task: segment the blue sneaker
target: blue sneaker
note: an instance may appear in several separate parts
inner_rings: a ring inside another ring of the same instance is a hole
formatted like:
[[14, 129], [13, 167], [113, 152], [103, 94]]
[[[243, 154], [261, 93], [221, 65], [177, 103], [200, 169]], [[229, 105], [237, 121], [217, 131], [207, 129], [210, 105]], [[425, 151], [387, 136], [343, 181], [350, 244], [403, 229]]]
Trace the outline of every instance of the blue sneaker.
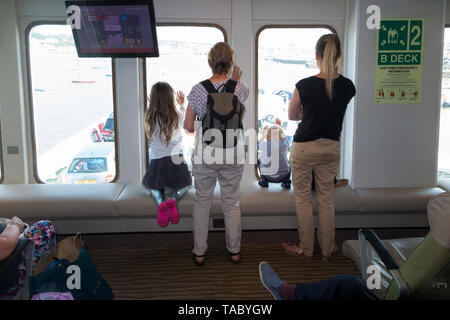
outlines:
[[259, 273], [261, 281], [265, 288], [274, 296], [275, 300], [282, 300], [282, 299], [278, 292], [278, 288], [283, 284], [286, 283], [280, 279], [277, 274], [271, 267], [267, 262], [261, 262], [259, 265]]

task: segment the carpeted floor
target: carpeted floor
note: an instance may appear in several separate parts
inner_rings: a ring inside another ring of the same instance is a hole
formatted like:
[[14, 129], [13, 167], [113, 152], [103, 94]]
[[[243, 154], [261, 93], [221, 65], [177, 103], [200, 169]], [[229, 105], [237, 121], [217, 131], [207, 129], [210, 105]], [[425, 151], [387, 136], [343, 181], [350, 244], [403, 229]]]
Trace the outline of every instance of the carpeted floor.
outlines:
[[[290, 283], [302, 282], [309, 283], [326, 279], [339, 274], [359, 274], [355, 264], [339, 252], [332, 260], [325, 262], [320, 258], [320, 251], [316, 252], [315, 257], [311, 260], [284, 252], [281, 246], [281, 241], [297, 241], [297, 231], [259, 231], [257, 232], [244, 232], [242, 239], [242, 262], [237, 265], [231, 263], [225, 247], [224, 232], [211, 232], [209, 238], [209, 247], [206, 264], [200, 267], [195, 265], [191, 255], [192, 237], [191, 233], [158, 233], [136, 234], [87, 235], [82, 238], [86, 243], [95, 265], [98, 271], [110, 285], [117, 299], [222, 299], [226, 300], [243, 299], [273, 299], [260, 283], [258, 266], [261, 261], [269, 262], [282, 279]], [[427, 230], [417, 229], [408, 229], [404, 230], [379, 230], [380, 238], [397, 238], [409, 236], [423, 236]], [[346, 239], [356, 239], [356, 230], [337, 230], [336, 238], [339, 245]]]

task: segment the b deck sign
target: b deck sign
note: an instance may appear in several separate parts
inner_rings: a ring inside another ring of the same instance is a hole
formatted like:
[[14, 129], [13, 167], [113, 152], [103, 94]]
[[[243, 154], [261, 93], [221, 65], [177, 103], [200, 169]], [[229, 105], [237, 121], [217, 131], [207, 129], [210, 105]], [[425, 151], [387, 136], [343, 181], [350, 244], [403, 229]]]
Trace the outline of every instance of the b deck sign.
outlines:
[[422, 92], [422, 70], [423, 48], [423, 37], [424, 19], [410, 18], [412, 19], [382, 19], [378, 30], [375, 81], [375, 104], [420, 103]]

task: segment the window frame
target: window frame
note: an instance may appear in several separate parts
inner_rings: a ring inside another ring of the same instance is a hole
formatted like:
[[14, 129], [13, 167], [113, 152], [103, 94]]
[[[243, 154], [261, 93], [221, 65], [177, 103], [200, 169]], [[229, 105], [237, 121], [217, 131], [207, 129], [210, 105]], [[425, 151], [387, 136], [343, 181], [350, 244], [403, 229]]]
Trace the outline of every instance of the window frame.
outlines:
[[[213, 27], [220, 30], [224, 37], [224, 42], [228, 43], [228, 38], [226, 30], [223, 26], [213, 23], [187, 23], [165, 22], [160, 23], [156, 23], [156, 28], [161, 27], [169, 26], [178, 27]], [[143, 82], [144, 104], [144, 114], [147, 107], [148, 101], [147, 80], [147, 76], [146, 59], [148, 58], [143, 58], [142, 66], [143, 70]], [[144, 128], [145, 150], [145, 170], [149, 164], [149, 143], [148, 138], [145, 133], [145, 129]]]
[[[29, 117], [31, 143], [31, 147], [33, 174], [35, 181], [39, 184], [48, 184], [41, 180], [38, 173], [36, 140], [36, 136], [34, 114], [34, 107], [32, 86], [31, 67], [31, 61], [30, 42], [29, 40], [31, 31], [34, 27], [42, 25], [67, 25], [66, 21], [39, 20], [33, 22], [28, 25], [25, 31], [26, 69], [27, 67], [27, 84], [29, 104]], [[117, 98], [116, 89], [117, 85], [116, 78], [116, 62], [115, 58], [111, 58], [112, 85], [113, 103], [114, 123], [115, 129], [114, 133], [115, 153], [116, 170], [114, 179], [107, 184], [112, 184], [117, 182], [120, 174], [119, 151], [119, 132], [117, 122]]]
[[[325, 24], [268, 24], [260, 27], [257, 31], [255, 35], [255, 70], [254, 93], [254, 103], [255, 115], [253, 124], [256, 131], [258, 127], [258, 116], [259, 112], [258, 107], [258, 94], [259, 76], [258, 65], [259, 61], [258, 57], [259, 53], [259, 37], [262, 32], [267, 29], [315, 29], [324, 28], [330, 30], [331, 33], [338, 34], [336, 30], [333, 26]], [[259, 170], [257, 164], [254, 165], [255, 170], [255, 174], [256, 180], [260, 180]], [[254, 151], [257, 159], [258, 149], [257, 145]]]

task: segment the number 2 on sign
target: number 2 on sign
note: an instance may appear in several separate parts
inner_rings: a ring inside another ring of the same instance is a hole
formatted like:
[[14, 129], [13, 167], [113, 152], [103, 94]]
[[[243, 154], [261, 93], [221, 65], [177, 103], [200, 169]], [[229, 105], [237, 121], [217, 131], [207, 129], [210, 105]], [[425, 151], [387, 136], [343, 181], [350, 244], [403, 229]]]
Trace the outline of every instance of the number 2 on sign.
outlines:
[[416, 26], [413, 26], [411, 30], [411, 34], [415, 33], [416, 32], [415, 36], [412, 39], [410, 45], [413, 46], [419, 46], [422, 44], [418, 41], [417, 41], [420, 37], [421, 33], [421, 30], [419, 26], [415, 25]]

